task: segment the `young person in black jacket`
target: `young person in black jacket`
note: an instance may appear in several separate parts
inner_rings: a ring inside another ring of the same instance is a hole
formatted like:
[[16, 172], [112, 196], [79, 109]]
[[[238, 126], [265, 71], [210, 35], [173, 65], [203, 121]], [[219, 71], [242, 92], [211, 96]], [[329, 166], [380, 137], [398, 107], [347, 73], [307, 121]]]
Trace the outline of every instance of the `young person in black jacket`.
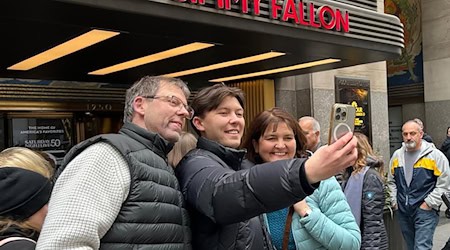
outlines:
[[352, 134], [348, 134], [332, 145], [321, 148], [309, 159], [295, 159], [272, 162], [247, 169], [242, 169], [241, 164], [246, 151], [238, 149], [241, 143], [245, 125], [244, 114], [244, 96], [241, 90], [217, 84], [200, 91], [192, 102], [192, 107], [196, 112], [191, 122], [195, 130], [199, 135], [197, 148], [189, 152], [181, 161], [175, 170], [191, 217], [191, 221], [193, 237], [193, 249], [200, 250], [225, 249], [244, 249], [255, 250], [272, 249], [267, 230], [261, 221], [260, 215], [264, 213], [287, 207], [311, 194], [321, 180], [327, 179], [346, 167], [353, 164], [356, 159], [356, 138], [352, 138]]

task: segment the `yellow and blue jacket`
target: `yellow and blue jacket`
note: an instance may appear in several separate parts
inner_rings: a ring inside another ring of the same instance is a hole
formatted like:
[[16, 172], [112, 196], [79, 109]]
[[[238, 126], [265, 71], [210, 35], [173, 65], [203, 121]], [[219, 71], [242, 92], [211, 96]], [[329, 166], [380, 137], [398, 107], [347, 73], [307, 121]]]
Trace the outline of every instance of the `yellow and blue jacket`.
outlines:
[[405, 165], [404, 155], [406, 148], [404, 145], [399, 149], [395, 151], [390, 160], [387, 183], [391, 193], [392, 205], [398, 204], [398, 209], [405, 214], [413, 211], [425, 201], [428, 206], [438, 211], [442, 201], [441, 196], [443, 192], [450, 190], [450, 176], [449, 163], [445, 155], [432, 144], [422, 140], [421, 152], [413, 167], [413, 176], [409, 187], [406, 183], [404, 175], [404, 163]]

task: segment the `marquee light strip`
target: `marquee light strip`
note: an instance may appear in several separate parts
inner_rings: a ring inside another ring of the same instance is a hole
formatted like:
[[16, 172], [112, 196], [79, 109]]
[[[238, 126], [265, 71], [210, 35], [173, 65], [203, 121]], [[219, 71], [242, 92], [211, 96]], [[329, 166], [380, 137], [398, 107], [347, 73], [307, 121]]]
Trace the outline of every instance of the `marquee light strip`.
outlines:
[[285, 55], [285, 53], [279, 52], [269, 52], [261, 54], [252, 56], [234, 60], [229, 61], [215, 64], [202, 67], [198, 68], [181, 71], [164, 75], [164, 76], [171, 77], [177, 77], [189, 75], [208, 71], [224, 68], [239, 65], [255, 62], [264, 60], [276, 57]]
[[214, 46], [214, 44], [196, 42], [189, 44], [178, 47], [164, 51], [142, 57], [107, 67], [97, 70], [87, 73], [93, 75], [104, 75], [116, 72], [151, 63], [169, 58], [181, 55], [208, 48]]
[[95, 44], [111, 38], [115, 36], [120, 34], [120, 32], [109, 31], [94, 29], [50, 49], [22, 61], [7, 68], [9, 70], [17, 70], [26, 71], [34, 68], [49, 62], [60, 58]]
[[240, 75], [226, 77], [209, 80], [209, 82], [223, 82], [241, 79], [246, 78], [250, 78], [255, 77], [272, 74], [290, 71], [295, 70], [312, 67], [326, 64], [335, 63], [341, 61], [340, 59], [336, 59], [330, 58], [331, 59], [326, 59], [300, 64], [274, 69], [251, 73], [244, 74]]

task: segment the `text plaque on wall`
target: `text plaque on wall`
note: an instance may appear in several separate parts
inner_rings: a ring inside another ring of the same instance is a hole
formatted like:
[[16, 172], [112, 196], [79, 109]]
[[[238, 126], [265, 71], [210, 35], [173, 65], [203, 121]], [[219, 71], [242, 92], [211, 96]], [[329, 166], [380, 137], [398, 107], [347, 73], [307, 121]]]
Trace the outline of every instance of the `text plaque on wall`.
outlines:
[[355, 132], [359, 132], [365, 134], [371, 142], [370, 100], [370, 80], [358, 78], [342, 77], [335, 77], [335, 94], [336, 102], [341, 103], [349, 104], [355, 107], [356, 111], [355, 126]]
[[57, 158], [64, 155], [72, 146], [72, 130], [71, 126], [72, 120], [71, 118], [11, 118], [11, 124], [12, 136], [10, 145], [15, 146], [26, 147], [34, 150], [45, 151], [52, 154]]

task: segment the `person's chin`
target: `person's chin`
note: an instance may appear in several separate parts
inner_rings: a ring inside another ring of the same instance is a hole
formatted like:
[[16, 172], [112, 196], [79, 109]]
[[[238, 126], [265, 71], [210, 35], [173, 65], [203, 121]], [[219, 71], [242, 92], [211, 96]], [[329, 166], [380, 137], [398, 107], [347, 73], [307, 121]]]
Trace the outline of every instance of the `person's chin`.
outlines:
[[181, 134], [181, 132], [175, 131], [172, 131], [168, 132], [163, 135], [161, 135], [164, 139], [168, 141], [173, 143], [177, 142], [180, 138]]
[[271, 161], [275, 161], [282, 160], [291, 159], [289, 157], [283, 156], [282, 157], [278, 156], [272, 156], [271, 159]]
[[238, 148], [240, 145], [240, 141], [241, 143], [240, 139], [236, 139], [232, 140], [230, 139], [226, 139], [221, 142], [221, 144], [227, 147], [234, 148]]

